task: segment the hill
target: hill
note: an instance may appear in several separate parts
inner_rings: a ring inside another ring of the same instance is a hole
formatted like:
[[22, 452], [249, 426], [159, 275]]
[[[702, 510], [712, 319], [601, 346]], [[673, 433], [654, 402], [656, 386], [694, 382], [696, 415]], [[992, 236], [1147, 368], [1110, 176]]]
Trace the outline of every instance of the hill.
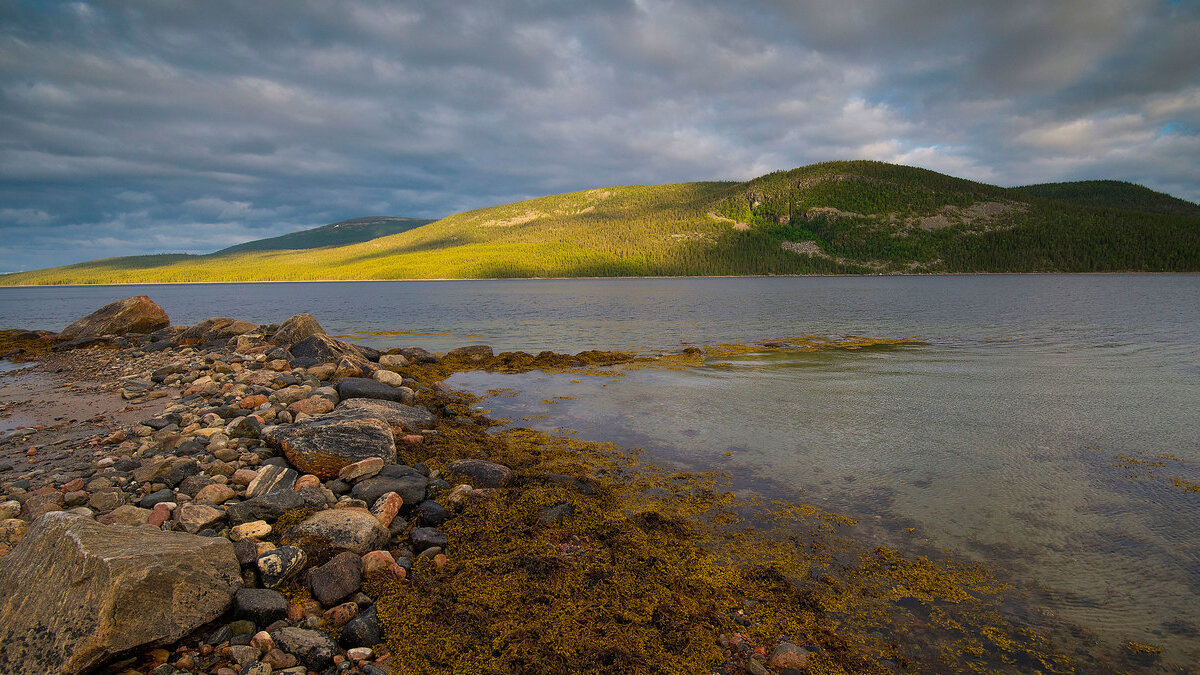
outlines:
[[212, 255], [223, 255], [251, 251], [286, 250], [300, 250], [352, 244], [406, 231], [433, 222], [433, 220], [395, 217], [365, 217], [342, 221], [285, 235], [242, 243], [218, 251]]
[[1200, 271], [1200, 217], [1076, 204], [952, 177], [927, 170], [875, 162], [826, 162], [766, 175], [744, 183], [712, 182], [610, 187], [552, 196], [460, 213], [408, 231], [354, 244], [311, 251], [249, 251], [128, 269], [117, 259], [3, 276], [0, 284], [26, 284], [277, 280], [850, 273]]
[[1097, 180], [1029, 185], [1014, 189], [1034, 197], [1062, 201], [1080, 205], [1106, 207], [1183, 216], [1200, 217], [1200, 205], [1132, 183], [1110, 180]]

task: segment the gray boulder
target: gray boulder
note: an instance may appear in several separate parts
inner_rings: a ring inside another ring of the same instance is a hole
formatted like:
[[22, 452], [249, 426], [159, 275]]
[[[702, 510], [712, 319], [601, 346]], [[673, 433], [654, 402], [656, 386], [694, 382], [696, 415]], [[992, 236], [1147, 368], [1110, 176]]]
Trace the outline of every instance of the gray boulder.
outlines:
[[372, 514], [363, 509], [339, 508], [319, 512], [288, 530], [281, 540], [283, 544], [301, 547], [315, 559], [326, 559], [339, 552], [350, 551], [359, 555], [381, 548], [388, 541], [389, 533]]
[[407, 405], [393, 401], [364, 398], [352, 398], [343, 396], [341, 401], [334, 410], [325, 416], [346, 419], [374, 418], [385, 422], [396, 433], [415, 431], [432, 428], [436, 423], [435, 417], [425, 407]]
[[225, 539], [119, 525], [105, 526], [82, 516], [57, 511], [37, 519], [14, 550], [0, 561], [0, 655], [0, 673], [47, 672], [72, 674], [90, 671], [114, 656], [136, 648], [173, 642], [224, 613], [242, 580], [232, 544]]
[[374, 418], [346, 419], [335, 416], [317, 416], [293, 425], [277, 426], [262, 437], [268, 444], [281, 450], [289, 462], [301, 472], [314, 474], [324, 480], [336, 477], [342, 468], [367, 458], [377, 457], [388, 463], [396, 461], [396, 451], [393, 433], [389, 425]]

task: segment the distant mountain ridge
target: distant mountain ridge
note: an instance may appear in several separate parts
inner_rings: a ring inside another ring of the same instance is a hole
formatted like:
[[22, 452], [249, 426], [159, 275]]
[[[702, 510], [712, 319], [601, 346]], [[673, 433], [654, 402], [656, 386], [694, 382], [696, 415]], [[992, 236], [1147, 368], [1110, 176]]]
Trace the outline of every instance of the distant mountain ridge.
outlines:
[[224, 255], [252, 251], [312, 249], [330, 246], [339, 246], [361, 242], [406, 231], [433, 222], [433, 219], [421, 219], [398, 217], [375, 216], [350, 219], [314, 228], [270, 238], [255, 240], [231, 246], [210, 255]]
[[58, 268], [0, 276], [0, 284], [26, 284], [444, 278], [1020, 272], [1200, 272], [1200, 218], [1197, 205], [1126, 183], [1103, 181], [1004, 188], [917, 168], [870, 161], [825, 162], [765, 175], [748, 181], [615, 186], [549, 196], [460, 213], [399, 233], [347, 245], [301, 250], [244, 250], [197, 257], [163, 256], [106, 259]]

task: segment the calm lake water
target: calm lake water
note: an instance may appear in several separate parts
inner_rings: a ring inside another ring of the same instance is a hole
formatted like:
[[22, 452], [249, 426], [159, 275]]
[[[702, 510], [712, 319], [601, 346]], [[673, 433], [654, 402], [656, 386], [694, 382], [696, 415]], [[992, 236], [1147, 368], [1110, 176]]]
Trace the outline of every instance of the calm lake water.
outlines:
[[436, 349], [479, 343], [525, 351], [602, 349], [675, 350], [686, 344], [744, 343], [803, 335], [919, 338], [923, 344], [886, 351], [746, 355], [730, 362], [680, 370], [642, 369], [614, 379], [535, 373], [513, 376], [459, 374], [452, 383], [479, 393], [502, 386], [520, 391], [516, 396], [485, 399], [484, 406], [521, 424], [575, 430], [586, 437], [646, 448], [651, 456], [697, 468], [720, 468], [743, 480], [860, 518], [868, 531], [898, 546], [942, 549], [993, 565], [1020, 585], [1044, 593], [1045, 613], [1081, 625], [1112, 645], [1130, 639], [1162, 645], [1167, 665], [1200, 663], [1200, 492], [1187, 489], [1200, 482], [1200, 274], [469, 281], [32, 288], [0, 288], [0, 327], [58, 329], [108, 301], [134, 294], [148, 294], [180, 324], [220, 315], [275, 323], [300, 310], [313, 313], [327, 329], [379, 347], [418, 345]]

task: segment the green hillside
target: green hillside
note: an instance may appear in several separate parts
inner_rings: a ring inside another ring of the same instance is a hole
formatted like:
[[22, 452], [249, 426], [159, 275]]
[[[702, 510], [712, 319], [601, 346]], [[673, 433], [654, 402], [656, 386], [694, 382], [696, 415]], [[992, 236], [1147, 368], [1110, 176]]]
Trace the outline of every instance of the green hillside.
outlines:
[[1063, 201], [1081, 205], [1107, 207], [1164, 214], [1200, 217], [1200, 205], [1132, 183], [1109, 180], [1038, 184], [1020, 187], [1014, 189], [1034, 197]]
[[1200, 217], [1082, 205], [1035, 197], [1023, 191], [976, 183], [926, 170], [875, 162], [830, 162], [769, 174], [744, 183], [715, 182], [599, 188], [460, 213], [415, 229], [361, 243], [317, 250], [248, 252], [164, 261], [164, 265], [131, 267], [121, 258], [2, 276], [0, 284], [30, 284], [278, 280], [843, 273], [988, 272], [1200, 271]]
[[246, 242], [217, 251], [214, 255], [223, 255], [251, 251], [287, 250], [300, 250], [352, 244], [406, 231], [433, 222], [433, 220], [395, 217], [366, 217], [342, 221], [280, 236]]

